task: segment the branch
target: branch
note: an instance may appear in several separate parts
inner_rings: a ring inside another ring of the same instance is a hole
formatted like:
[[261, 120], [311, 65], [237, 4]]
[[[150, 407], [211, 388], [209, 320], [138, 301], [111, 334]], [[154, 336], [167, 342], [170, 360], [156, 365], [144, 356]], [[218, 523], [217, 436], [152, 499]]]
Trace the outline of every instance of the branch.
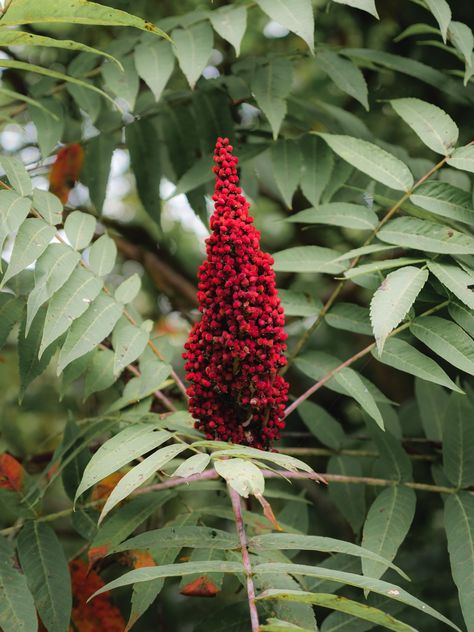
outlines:
[[[281, 373], [283, 376], [316, 329], [318, 328], [327, 313], [334, 304], [347, 280], [343, 279], [338, 283], [329, 297], [322, 307], [314, 322], [303, 334], [296, 344], [295, 347], [289, 356], [287, 365], [282, 369]], [[363, 244], [363, 246], [369, 245], [377, 235], [380, 230], [392, 217], [409, 198], [412, 193], [434, 173], [440, 169], [445, 163], [448, 157], [444, 157], [413, 185], [411, 189], [404, 194], [388, 211], [375, 228]], [[361, 259], [362, 255], [357, 256], [359, 257], [354, 258], [349, 266], [349, 270], [355, 267]]]
[[239, 494], [228, 485], [229, 493], [231, 500], [235, 518], [236, 526], [241, 548], [242, 558], [243, 565], [246, 577], [247, 591], [250, 614], [252, 632], [259, 632], [259, 624], [258, 613], [255, 601], [255, 589], [253, 581], [253, 574], [247, 546], [247, 540], [242, 512], [241, 499]]
[[[335, 375], [343, 369], [349, 366], [359, 359], [366, 355], [375, 348], [377, 342], [373, 342], [352, 356], [330, 371], [320, 380], [314, 384], [301, 395], [290, 405], [285, 410], [284, 419], [299, 406], [304, 401], [328, 382]], [[450, 301], [447, 300], [442, 303], [428, 310], [420, 315], [419, 317], [427, 316], [445, 307]], [[392, 331], [387, 337], [393, 336], [409, 327], [410, 320]]]

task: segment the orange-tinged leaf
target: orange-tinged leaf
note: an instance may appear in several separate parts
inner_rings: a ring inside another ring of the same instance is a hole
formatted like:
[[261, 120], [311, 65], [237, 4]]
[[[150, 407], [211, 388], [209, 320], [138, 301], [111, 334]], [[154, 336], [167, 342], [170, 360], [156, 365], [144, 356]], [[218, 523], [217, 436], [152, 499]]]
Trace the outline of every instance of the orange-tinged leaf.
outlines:
[[70, 190], [74, 187], [79, 178], [84, 157], [84, 150], [80, 144], [76, 143], [64, 147], [59, 150], [57, 154], [49, 175], [49, 190], [61, 200], [63, 204], [67, 202]]
[[220, 590], [220, 588], [206, 576], [202, 576], [187, 584], [181, 588], [180, 593], [186, 596], [201, 597], [209, 598], [211, 597], [215, 597]]
[[102, 480], [94, 486], [91, 497], [91, 501], [96, 501], [103, 500], [103, 502], [97, 504], [97, 508], [100, 509], [103, 507], [107, 499], [114, 488], [124, 475], [124, 472], [114, 472]]
[[24, 476], [24, 471], [22, 465], [13, 457], [6, 453], [0, 454], [0, 489], [6, 489], [19, 492], [22, 487]]
[[96, 562], [104, 557], [108, 554], [109, 548], [106, 544], [100, 546], [91, 548], [88, 550], [89, 570], [93, 567]]

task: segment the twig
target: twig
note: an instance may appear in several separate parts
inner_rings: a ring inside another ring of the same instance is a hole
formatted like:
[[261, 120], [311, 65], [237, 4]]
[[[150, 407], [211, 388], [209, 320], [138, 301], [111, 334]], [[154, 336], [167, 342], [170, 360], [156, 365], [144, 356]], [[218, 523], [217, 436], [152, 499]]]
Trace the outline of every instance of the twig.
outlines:
[[[328, 382], [335, 375], [343, 369], [349, 366], [359, 359], [366, 355], [375, 348], [376, 344], [375, 341], [359, 351], [326, 374], [323, 378], [314, 384], [288, 406], [285, 411], [285, 418], [299, 406], [304, 401]], [[447, 300], [442, 303], [428, 310], [420, 315], [419, 317], [427, 316], [445, 307], [450, 302]], [[409, 327], [410, 322], [407, 322], [392, 331], [388, 337], [393, 336]]]
[[[286, 372], [299, 353], [306, 344], [311, 336], [321, 323], [327, 313], [331, 308], [335, 302], [347, 280], [343, 279], [338, 283], [329, 297], [320, 310], [314, 322], [303, 334], [297, 342], [293, 350], [288, 357], [288, 362], [281, 372], [282, 376]], [[412, 193], [434, 173], [440, 169], [445, 163], [448, 157], [444, 157], [413, 185], [411, 189], [404, 194], [388, 211], [375, 228], [363, 244], [363, 246], [369, 245], [377, 235], [380, 230], [409, 198]], [[351, 261], [348, 270], [354, 268], [360, 260], [362, 255], [360, 255]]]
[[259, 632], [259, 624], [258, 613], [255, 600], [255, 589], [253, 581], [253, 574], [247, 546], [247, 540], [242, 512], [241, 500], [240, 496], [235, 490], [228, 486], [229, 495], [231, 500], [236, 523], [236, 527], [240, 543], [242, 556], [242, 560], [246, 578], [247, 591], [252, 632]]

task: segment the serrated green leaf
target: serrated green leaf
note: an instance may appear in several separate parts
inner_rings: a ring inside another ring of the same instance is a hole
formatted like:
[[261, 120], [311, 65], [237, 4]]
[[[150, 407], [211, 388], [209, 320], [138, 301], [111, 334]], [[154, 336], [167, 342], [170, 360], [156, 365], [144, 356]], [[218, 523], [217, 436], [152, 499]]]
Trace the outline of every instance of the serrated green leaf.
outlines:
[[65, 244], [57, 243], [53, 243], [48, 246], [37, 262], [35, 268], [35, 287], [29, 295], [27, 303], [27, 311], [26, 332], [27, 334], [32, 322], [39, 308], [57, 291], [67, 282], [80, 260], [80, 254], [75, 251]]
[[321, 196], [329, 181], [334, 165], [334, 160], [333, 155], [326, 143], [316, 136], [311, 134], [307, 134], [300, 140], [300, 147], [303, 159], [301, 177], [300, 183], [301, 189], [306, 198], [315, 206], [319, 204]]
[[206, 453], [198, 453], [200, 454], [195, 454], [187, 459], [182, 463], [178, 467], [174, 472], [172, 476], [177, 477], [187, 478], [195, 474], [203, 472], [206, 468], [210, 461], [210, 455]]
[[118, 302], [125, 304], [129, 303], [134, 300], [140, 290], [141, 284], [141, 280], [138, 274], [135, 273], [120, 284], [115, 291], [115, 297]]
[[352, 303], [346, 303], [340, 302], [333, 306], [329, 312], [325, 316], [325, 320], [329, 326], [347, 331], [368, 335], [372, 335], [372, 329], [370, 323], [370, 318], [368, 309]]
[[[382, 491], [377, 497], [370, 508], [364, 525], [362, 543], [363, 547], [372, 551], [389, 561], [393, 560], [400, 546], [404, 540], [408, 532], [414, 516], [416, 503], [416, 493], [411, 489], [399, 486], [393, 486]], [[385, 563], [362, 558], [363, 574], [377, 579], [383, 576], [388, 567]]]
[[160, 223], [161, 209], [160, 182], [161, 161], [160, 142], [156, 128], [152, 121], [145, 119], [141, 119], [126, 127], [125, 132], [127, 145], [129, 150], [132, 169], [135, 177], [138, 195], [145, 210], [152, 219], [158, 224]]
[[452, 574], [458, 590], [461, 606], [468, 632], [473, 632], [474, 624], [474, 497], [466, 491], [447, 497], [445, 505], [444, 516]]
[[256, 100], [258, 106], [263, 112], [269, 121], [273, 134], [274, 139], [278, 138], [279, 131], [287, 110], [286, 99], [290, 93], [293, 76], [291, 62], [284, 58], [272, 58], [266, 63], [258, 68], [254, 74], [251, 85], [251, 90]]
[[352, 62], [329, 50], [321, 50], [317, 55], [317, 62], [321, 68], [336, 85], [339, 89], [348, 94], [360, 102], [366, 110], [369, 110], [367, 85], [364, 76], [358, 67]]
[[464, 304], [459, 303], [455, 301], [450, 301], [448, 306], [448, 310], [450, 315], [456, 323], [462, 327], [471, 337], [474, 337], [474, 315], [471, 309], [466, 308]]
[[241, 42], [246, 30], [247, 24], [247, 11], [245, 6], [236, 6], [229, 5], [210, 12], [209, 18], [214, 29], [220, 36], [231, 44], [235, 50], [236, 57], [240, 56], [240, 48]]
[[449, 377], [441, 367], [430, 357], [422, 353], [417, 349], [405, 341], [398, 338], [389, 338], [386, 342], [382, 353], [378, 353], [374, 349], [371, 354], [378, 360], [384, 364], [416, 376], [423, 379], [446, 387], [458, 392], [463, 392]]
[[337, 3], [346, 5], [365, 11], [369, 13], [376, 18], [379, 19], [379, 16], [375, 4], [375, 0], [332, 0]]
[[0, 535], [0, 591], [2, 595], [0, 602], [0, 624], [4, 632], [36, 632], [38, 628], [38, 621], [34, 601], [27, 584], [25, 576], [18, 567], [13, 546], [6, 538]]
[[18, 231], [9, 264], [4, 276], [0, 284], [0, 288], [4, 286], [10, 279], [22, 271], [35, 261], [45, 251], [55, 234], [55, 228], [50, 226], [41, 219], [33, 218], [29, 218], [22, 223]]
[[5, 171], [10, 184], [20, 195], [25, 196], [31, 195], [32, 191], [32, 185], [31, 180], [22, 162], [16, 158], [3, 155], [0, 158], [0, 164]]
[[433, 351], [449, 363], [474, 376], [474, 347], [472, 339], [457, 324], [442, 318], [435, 316], [426, 316], [415, 319], [410, 326], [411, 333]]
[[345, 436], [341, 426], [327, 411], [313, 402], [305, 401], [298, 406], [298, 413], [306, 426], [315, 437], [322, 443], [335, 450], [340, 449], [344, 442]]
[[264, 563], [253, 566], [253, 572], [259, 574], [274, 574], [283, 573], [328, 579], [353, 586], [390, 597], [395, 600], [418, 609], [460, 632], [460, 629], [440, 613], [407, 592], [398, 586], [378, 579], [363, 577], [350, 573], [327, 569], [321, 567], [296, 564], [278, 563]]
[[466, 66], [472, 66], [472, 53], [474, 45], [474, 36], [472, 30], [468, 25], [461, 22], [452, 20], [449, 25], [448, 30], [448, 37], [454, 46], [465, 59]]
[[73, 272], [66, 283], [54, 294], [49, 302], [39, 354], [41, 356], [46, 348], [69, 328], [72, 322], [84, 313], [102, 289], [102, 281], [96, 277], [89, 271], [79, 266]]
[[440, 108], [432, 104], [416, 98], [404, 98], [389, 101], [397, 114], [409, 125], [422, 141], [427, 146], [435, 152], [446, 156], [450, 154], [457, 142], [459, 134], [459, 130], [457, 126], [450, 116]]
[[288, 217], [287, 221], [295, 223], [322, 224], [338, 226], [362, 230], [373, 230], [379, 221], [374, 211], [364, 206], [356, 204], [341, 202], [334, 203], [322, 204], [315, 208], [307, 209]]
[[[280, 590], [270, 589], [261, 594], [256, 598], [259, 600], [271, 600], [275, 599], [282, 600], [287, 600], [299, 603], [307, 603], [341, 612], [343, 612], [370, 622], [396, 632], [416, 632], [415, 628], [400, 621], [379, 609], [337, 595], [321, 593], [312, 593], [299, 590]], [[281, 630], [290, 632], [291, 628], [262, 626], [262, 630]], [[295, 627], [295, 632], [302, 628]]]
[[311, 0], [256, 0], [259, 7], [273, 20], [274, 20], [299, 36], [306, 42], [311, 52], [314, 50], [314, 18]]
[[18, 552], [21, 565], [34, 598], [37, 609], [43, 623], [50, 632], [63, 632], [68, 629], [72, 604], [71, 586], [68, 567], [62, 546], [52, 528], [48, 524], [29, 521], [21, 530], [18, 539]]
[[[123, 476], [114, 488], [108, 497], [99, 517], [99, 525], [108, 513], [120, 502], [126, 498], [165, 465], [180, 453], [189, 447], [185, 444], [176, 444], [161, 448], [146, 458], [140, 463], [134, 467]], [[147, 452], [151, 449], [148, 447]]]
[[33, 204], [36, 209], [47, 222], [52, 225], [56, 225], [62, 223], [62, 218], [63, 206], [60, 200], [53, 194], [47, 191], [35, 188], [33, 191]]
[[318, 133], [325, 140], [334, 152], [347, 162], [370, 177], [393, 189], [407, 191], [412, 187], [414, 182], [413, 177], [406, 165], [396, 157], [370, 142], [349, 136]]
[[84, 314], [75, 320], [70, 329], [64, 344], [60, 352], [58, 362], [58, 375], [71, 362], [92, 350], [110, 334], [123, 312], [123, 306], [110, 297], [104, 294], [100, 294], [91, 304]]
[[457, 169], [468, 171], [474, 174], [474, 145], [467, 145], [469, 146], [460, 147], [455, 150], [447, 160], [447, 164]]
[[93, 272], [100, 277], [104, 276], [110, 273], [114, 267], [117, 253], [117, 248], [114, 240], [106, 234], [104, 234], [91, 245], [89, 252], [88, 263]]
[[139, 357], [146, 347], [149, 339], [149, 334], [142, 328], [131, 323], [123, 316], [118, 322], [114, 329], [112, 337], [112, 342], [115, 353], [113, 372], [117, 377], [125, 367], [133, 362]]
[[426, 4], [438, 23], [443, 40], [446, 43], [448, 28], [451, 21], [451, 10], [449, 5], [446, 0], [426, 0]]
[[26, 218], [31, 208], [31, 200], [20, 196], [14, 191], [4, 190], [0, 190], [0, 256], [3, 249], [4, 242], [9, 234], [16, 232]]
[[470, 195], [466, 192], [446, 182], [436, 181], [427, 181], [416, 188], [416, 190], [410, 197], [410, 201], [414, 204], [437, 215], [472, 225], [474, 222], [474, 211]]
[[455, 265], [449, 264], [442, 264], [432, 261], [427, 263], [429, 269], [438, 279], [446, 287], [459, 299], [472, 310], [474, 310], [474, 292], [468, 287], [474, 285], [474, 277]]
[[291, 140], [281, 139], [272, 145], [271, 156], [274, 177], [278, 187], [288, 208], [292, 208], [292, 199], [299, 182], [302, 157], [297, 144]]
[[[353, 398], [374, 420], [383, 429], [383, 419], [372, 394], [356, 371], [350, 368], [346, 367], [338, 371], [323, 385], [326, 387], [349, 396]], [[310, 377], [316, 380], [323, 379], [324, 375], [338, 367], [340, 363], [336, 358], [328, 354], [320, 352], [310, 352], [302, 356], [296, 360], [296, 366]]]
[[76, 492], [76, 499], [88, 489], [123, 466], [162, 444], [172, 436], [165, 430], [159, 430], [152, 424], [137, 423], [126, 428], [104, 443], [95, 453], [86, 468], [81, 482]]
[[326, 553], [337, 553], [359, 557], [363, 560], [370, 561], [373, 563], [382, 564], [395, 570], [406, 579], [406, 575], [385, 556], [369, 547], [359, 546], [352, 543], [328, 537], [280, 533], [270, 533], [251, 537], [247, 546], [256, 553], [263, 551], [282, 550], [315, 551]]
[[[365, 264], [360, 265], [353, 268], [350, 268], [344, 272], [344, 277], [347, 279], [355, 279], [369, 275], [393, 268], [398, 268], [408, 266], [419, 263], [426, 263], [426, 259], [420, 257], [419, 259], [406, 257], [382, 260], [378, 260]], [[374, 279], [377, 279], [376, 290], [379, 286], [378, 282], [380, 278], [379, 274], [374, 275]]]
[[171, 35], [174, 43], [175, 51], [180, 67], [186, 78], [192, 90], [207, 64], [211, 54], [213, 45], [213, 33], [212, 29], [207, 21], [203, 21], [192, 25], [188, 28], [182, 28], [174, 30]]
[[399, 325], [409, 311], [426, 282], [429, 274], [427, 270], [411, 266], [407, 266], [388, 274], [373, 296], [370, 305], [370, 317], [374, 335], [379, 353], [382, 353], [386, 339], [393, 329]]
[[415, 389], [416, 399], [419, 411], [424, 432], [427, 438], [433, 440], [442, 442], [442, 430], [445, 411], [448, 401], [448, 395], [440, 386], [436, 386], [420, 379], [415, 379]]
[[450, 482], [457, 488], [469, 487], [474, 482], [474, 427], [472, 420], [474, 413], [474, 407], [467, 396], [454, 393], [449, 396], [448, 404], [444, 411], [443, 430], [443, 469]]
[[150, 41], [147, 39], [136, 46], [134, 50], [134, 58], [135, 64], [138, 74], [145, 82], [153, 93], [156, 101], [159, 101], [162, 93], [173, 71], [175, 63], [175, 58], [169, 42], [156, 40]]
[[77, 250], [81, 250], [87, 246], [88, 246], [94, 234], [96, 226], [96, 220], [92, 215], [78, 211], [74, 211], [68, 215], [64, 224], [64, 229], [67, 237], [72, 247]]
[[335, 261], [340, 253], [329, 248], [314, 246], [301, 246], [287, 249], [274, 254], [274, 267], [275, 271], [288, 272], [315, 272], [333, 274], [337, 274], [343, 271], [347, 266], [343, 263]]
[[474, 254], [474, 238], [444, 225], [412, 217], [401, 217], [389, 222], [379, 231], [378, 236], [381, 241], [408, 248], [443, 254]]

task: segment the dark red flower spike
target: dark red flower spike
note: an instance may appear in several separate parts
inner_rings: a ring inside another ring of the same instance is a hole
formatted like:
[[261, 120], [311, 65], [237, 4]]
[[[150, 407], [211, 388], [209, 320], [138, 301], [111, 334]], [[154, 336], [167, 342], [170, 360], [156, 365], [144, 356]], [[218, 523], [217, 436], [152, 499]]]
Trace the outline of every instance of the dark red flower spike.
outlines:
[[260, 250], [260, 234], [248, 212], [249, 206], [238, 185], [237, 160], [227, 138], [218, 138], [214, 154], [216, 181], [214, 196], [215, 210], [210, 221], [211, 234], [206, 243], [207, 257], [199, 269], [198, 297], [201, 319], [191, 330], [183, 356], [186, 360], [187, 379], [192, 383], [189, 387], [190, 411], [196, 421], [196, 427], [205, 432], [207, 437], [260, 448], [268, 449], [284, 427], [283, 415], [287, 400], [288, 384], [278, 372], [286, 363], [284, 355], [287, 335], [284, 330], [284, 315], [276, 289], [272, 257]]

